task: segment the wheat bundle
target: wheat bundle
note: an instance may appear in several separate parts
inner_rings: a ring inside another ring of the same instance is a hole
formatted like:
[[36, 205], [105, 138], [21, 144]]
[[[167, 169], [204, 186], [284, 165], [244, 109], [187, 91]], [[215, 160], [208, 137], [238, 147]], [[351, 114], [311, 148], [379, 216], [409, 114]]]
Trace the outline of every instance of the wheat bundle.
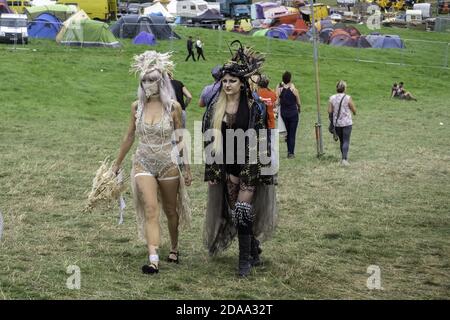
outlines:
[[90, 211], [96, 206], [101, 203], [105, 203], [109, 206], [111, 206], [113, 202], [117, 202], [123, 192], [125, 191], [126, 187], [125, 182], [123, 178], [123, 170], [121, 168], [117, 174], [112, 170], [113, 164], [107, 157], [104, 161], [102, 161], [100, 166], [97, 170], [93, 181], [91, 190], [88, 196], [88, 200], [84, 211]]

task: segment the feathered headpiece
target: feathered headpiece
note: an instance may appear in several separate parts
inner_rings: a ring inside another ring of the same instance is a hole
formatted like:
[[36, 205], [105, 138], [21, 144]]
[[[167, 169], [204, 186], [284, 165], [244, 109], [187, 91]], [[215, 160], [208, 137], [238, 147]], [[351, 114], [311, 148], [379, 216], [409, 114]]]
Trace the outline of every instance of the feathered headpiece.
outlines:
[[[236, 42], [239, 46], [239, 47], [232, 57], [231, 61], [227, 62], [222, 68], [222, 75], [229, 74], [233, 76], [238, 77], [242, 79], [248, 79], [253, 75], [259, 72], [266, 58], [261, 54], [248, 47], [243, 47], [239, 40], [236, 40], [231, 43], [232, 47]], [[230, 50], [231, 53], [231, 47]]]
[[130, 71], [135, 73], [135, 74], [139, 73], [140, 77], [142, 78], [148, 73], [154, 70], [158, 70], [161, 74], [165, 73], [172, 74], [175, 66], [171, 59], [172, 52], [160, 53], [153, 51], [146, 51], [139, 55], [134, 55], [134, 60], [131, 66], [131, 70]]

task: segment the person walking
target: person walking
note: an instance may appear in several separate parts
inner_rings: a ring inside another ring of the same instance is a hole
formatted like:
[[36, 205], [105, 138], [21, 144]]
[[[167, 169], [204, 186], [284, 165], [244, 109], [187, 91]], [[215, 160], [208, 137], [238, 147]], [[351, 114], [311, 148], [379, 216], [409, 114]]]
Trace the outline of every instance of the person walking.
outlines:
[[186, 110], [192, 99], [192, 95], [185, 85], [181, 81], [174, 79], [172, 74], [168, 74], [176, 97], [177, 102], [181, 105], [182, 111], [182, 128], [186, 128]]
[[351, 114], [356, 115], [356, 109], [351, 96], [346, 94], [347, 83], [341, 79], [336, 86], [337, 93], [331, 96], [329, 100], [328, 112], [334, 124], [335, 130], [340, 142], [341, 160], [341, 165], [345, 166], [349, 166], [348, 158], [348, 154], [353, 123]]
[[160, 243], [160, 209], [166, 214], [170, 238], [170, 251], [166, 261], [179, 264], [178, 240], [179, 236], [179, 225], [188, 225], [191, 215], [185, 186], [190, 186], [192, 178], [189, 163], [184, 163], [182, 174], [178, 162], [173, 159], [174, 152], [181, 157], [182, 149], [173, 142], [173, 134], [180, 142], [182, 137], [176, 135], [181, 127], [181, 106], [176, 102], [168, 74], [174, 66], [169, 53], [159, 53], [155, 51], [148, 51], [134, 57], [133, 70], [139, 74], [140, 80], [138, 88], [138, 100], [132, 104], [130, 122], [112, 170], [117, 174], [120, 170], [122, 162], [134, 143], [136, 135], [140, 140], [132, 161], [131, 183], [137, 216], [139, 236], [146, 241], [148, 253], [148, 262], [142, 268], [142, 272], [146, 274], [154, 274], [159, 272], [159, 258], [158, 251]]
[[186, 62], [192, 55], [192, 59], [195, 61], [196, 61], [193, 49], [193, 43], [192, 36], [189, 36], [187, 42], [187, 47], [188, 55], [185, 60]]
[[286, 140], [287, 144], [288, 153], [287, 158], [291, 159], [295, 157], [294, 151], [295, 153], [296, 133], [300, 118], [301, 105], [300, 96], [298, 91], [295, 86], [291, 81], [292, 76], [290, 72], [286, 71], [282, 76], [282, 81], [279, 85], [277, 89], [277, 96], [281, 111], [281, 115], [286, 128], [287, 134]]
[[197, 54], [197, 60], [200, 61], [200, 56], [204, 59], [202, 60], [206, 60], [203, 53], [203, 43], [200, 38], [201, 37], [198, 37], [196, 43], [195, 48], [196, 46]]

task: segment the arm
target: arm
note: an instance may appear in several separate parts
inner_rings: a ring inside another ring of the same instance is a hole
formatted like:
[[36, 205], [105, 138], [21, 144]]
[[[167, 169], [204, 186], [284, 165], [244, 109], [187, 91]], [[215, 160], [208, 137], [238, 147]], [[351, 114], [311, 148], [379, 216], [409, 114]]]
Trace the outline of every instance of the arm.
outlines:
[[354, 104], [352, 99], [350, 96], [349, 100], [348, 105], [349, 103], [349, 107], [353, 114], [354, 115], [356, 115], [356, 111], [355, 104]]
[[113, 170], [116, 174], [118, 172], [121, 166], [123, 160], [133, 144], [135, 139], [135, 131], [136, 129], [135, 124], [137, 104], [137, 101], [131, 105], [131, 116], [129, 126], [127, 132], [124, 137], [122, 143], [120, 147], [119, 153], [116, 160], [114, 165], [113, 166]]
[[205, 107], [205, 104], [202, 98], [200, 98], [198, 102], [199, 107], [203, 107], [201, 108]]
[[331, 102], [329, 102], [328, 107], [328, 113], [331, 114], [333, 113], [333, 106]]
[[[178, 102], [174, 101], [172, 112], [172, 118], [174, 123], [175, 135], [176, 142], [180, 157], [182, 157], [184, 165], [185, 170], [183, 176], [185, 180], [185, 184], [188, 186], [191, 185], [192, 177], [191, 175], [189, 161], [183, 155], [184, 149], [185, 151], [185, 146], [183, 141], [182, 130], [182, 122], [181, 118], [182, 110], [181, 106]], [[180, 128], [181, 130], [176, 130]]]
[[185, 103], [186, 109], [190, 103], [192, 99], [192, 95], [189, 91], [184, 85], [182, 89], [183, 91], [183, 95], [187, 98], [185, 99]]
[[293, 91], [296, 98], [296, 99], [298, 110], [300, 113], [301, 103], [300, 96], [298, 91], [294, 86], [294, 90]]

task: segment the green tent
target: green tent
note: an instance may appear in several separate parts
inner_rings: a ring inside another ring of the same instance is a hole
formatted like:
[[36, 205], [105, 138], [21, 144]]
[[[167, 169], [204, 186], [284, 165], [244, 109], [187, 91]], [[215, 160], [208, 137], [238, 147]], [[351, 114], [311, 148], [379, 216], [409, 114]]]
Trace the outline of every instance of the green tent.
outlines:
[[260, 30], [259, 30], [253, 33], [252, 36], [259, 37], [265, 37], [267, 32], [270, 30], [268, 29], [262, 29]]
[[62, 36], [60, 43], [64, 45], [87, 47], [93, 46], [94, 47], [111, 47], [115, 48], [120, 47], [120, 44], [114, 36], [109, 29], [107, 24], [99, 21], [91, 20], [83, 20], [79, 21], [74, 21], [70, 23]]
[[43, 13], [49, 13], [57, 17], [59, 20], [64, 21], [66, 20], [73, 14], [77, 11], [74, 7], [72, 7], [65, 5], [59, 4], [55, 4], [57, 5], [48, 5], [28, 7], [25, 8], [25, 12], [30, 20], [33, 20], [38, 16]]

